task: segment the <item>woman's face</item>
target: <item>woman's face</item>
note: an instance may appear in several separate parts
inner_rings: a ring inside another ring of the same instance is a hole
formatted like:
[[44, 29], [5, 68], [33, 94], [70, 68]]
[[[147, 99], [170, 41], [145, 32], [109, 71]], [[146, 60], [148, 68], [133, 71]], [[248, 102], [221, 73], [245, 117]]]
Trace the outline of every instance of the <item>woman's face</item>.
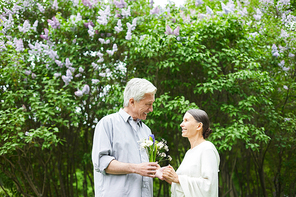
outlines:
[[183, 118], [183, 122], [180, 125], [182, 129], [182, 136], [185, 137], [190, 138], [196, 136], [198, 132], [202, 129], [202, 123], [198, 123], [190, 113], [186, 112]]

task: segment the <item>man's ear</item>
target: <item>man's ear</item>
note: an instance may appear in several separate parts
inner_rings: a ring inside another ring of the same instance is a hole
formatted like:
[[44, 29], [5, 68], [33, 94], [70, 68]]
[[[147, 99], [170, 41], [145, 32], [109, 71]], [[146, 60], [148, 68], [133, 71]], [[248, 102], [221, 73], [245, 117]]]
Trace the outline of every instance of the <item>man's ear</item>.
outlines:
[[134, 98], [130, 98], [129, 100], [129, 104], [130, 106], [134, 106], [135, 101]]

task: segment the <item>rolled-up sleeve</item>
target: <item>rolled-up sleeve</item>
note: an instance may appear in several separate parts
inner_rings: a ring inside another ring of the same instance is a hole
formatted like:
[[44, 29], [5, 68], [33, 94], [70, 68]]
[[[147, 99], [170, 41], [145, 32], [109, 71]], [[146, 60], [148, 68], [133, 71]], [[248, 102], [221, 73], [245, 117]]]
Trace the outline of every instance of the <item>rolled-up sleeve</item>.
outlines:
[[96, 126], [94, 135], [93, 144], [92, 155], [92, 159], [95, 171], [99, 172], [103, 174], [106, 174], [105, 170], [108, 166], [112, 160], [116, 159], [112, 154], [113, 150], [112, 149], [112, 125], [109, 119], [103, 118]]

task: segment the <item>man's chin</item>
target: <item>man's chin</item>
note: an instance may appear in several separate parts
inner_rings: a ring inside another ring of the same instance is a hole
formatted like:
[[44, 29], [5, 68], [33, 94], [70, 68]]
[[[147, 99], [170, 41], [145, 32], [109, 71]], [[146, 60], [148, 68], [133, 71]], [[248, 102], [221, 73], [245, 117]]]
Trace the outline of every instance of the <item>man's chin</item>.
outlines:
[[146, 120], [148, 114], [143, 114], [142, 118], [140, 119], [145, 120]]

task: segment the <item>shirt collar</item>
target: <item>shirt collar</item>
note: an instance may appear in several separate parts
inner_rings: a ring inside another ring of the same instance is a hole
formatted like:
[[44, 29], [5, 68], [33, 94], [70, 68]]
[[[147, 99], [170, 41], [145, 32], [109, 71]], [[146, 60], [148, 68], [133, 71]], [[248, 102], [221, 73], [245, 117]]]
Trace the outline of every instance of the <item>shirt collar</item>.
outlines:
[[[122, 117], [125, 122], [128, 122], [129, 120], [133, 120], [131, 116], [126, 112], [122, 109], [120, 109], [119, 113], [121, 117]], [[139, 126], [142, 126], [142, 121], [139, 119], [136, 120], [136, 121]]]

